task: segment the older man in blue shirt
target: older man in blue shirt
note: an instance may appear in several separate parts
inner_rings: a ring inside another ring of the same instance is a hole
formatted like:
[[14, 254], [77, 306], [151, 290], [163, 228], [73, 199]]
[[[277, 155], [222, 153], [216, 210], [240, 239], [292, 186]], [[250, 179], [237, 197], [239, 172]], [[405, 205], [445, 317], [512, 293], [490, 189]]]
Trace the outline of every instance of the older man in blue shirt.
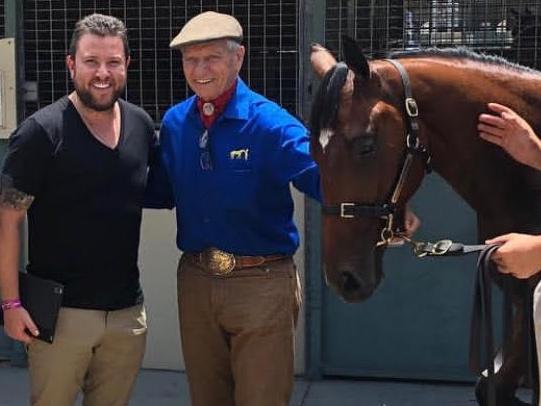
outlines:
[[170, 109], [162, 121], [159, 153], [149, 175], [147, 206], [157, 208], [176, 208], [178, 232], [176, 245], [184, 252], [178, 267], [178, 297], [181, 337], [193, 406], [287, 406], [293, 385], [294, 332], [300, 303], [298, 277], [292, 257], [299, 245], [299, 234], [293, 222], [293, 205], [290, 184], [315, 199], [320, 199], [318, 168], [310, 156], [307, 130], [300, 122], [279, 106], [249, 89], [238, 76], [244, 57], [241, 25], [231, 16], [207, 11], [191, 19], [172, 42], [171, 47], [181, 49], [184, 75], [195, 95]]

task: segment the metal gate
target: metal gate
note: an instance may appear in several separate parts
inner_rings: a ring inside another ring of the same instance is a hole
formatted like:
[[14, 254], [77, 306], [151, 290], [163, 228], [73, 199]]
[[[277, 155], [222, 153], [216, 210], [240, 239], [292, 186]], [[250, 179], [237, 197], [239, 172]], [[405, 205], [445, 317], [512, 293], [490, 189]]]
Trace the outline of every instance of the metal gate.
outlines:
[[[433, 259], [418, 260], [405, 248], [392, 248], [386, 253], [384, 261], [385, 282], [375, 296], [361, 304], [345, 304], [331, 291], [322, 285], [317, 259], [312, 259], [307, 290], [308, 322], [307, 326], [308, 372], [311, 377], [326, 375], [467, 381], [473, 378], [467, 367], [469, 323], [475, 266], [475, 258]], [[380, 57], [393, 50], [433, 47], [466, 46], [480, 52], [495, 54], [534, 68], [539, 67], [541, 5], [536, 1], [473, 0], [469, 1], [445, 0], [327, 0], [322, 12], [313, 12], [309, 17], [309, 36], [322, 42], [340, 56], [343, 34], [355, 37], [369, 56]], [[413, 200], [413, 207], [424, 222], [417, 238], [432, 240], [446, 237], [459, 241], [472, 243], [476, 241], [475, 214], [437, 175], [430, 175]], [[319, 209], [313, 205], [308, 211], [308, 224], [319, 224]], [[311, 235], [309, 241], [312, 252], [317, 250], [319, 235]]]
[[433, 47], [450, 47], [463, 46], [486, 53], [499, 55], [528, 66], [537, 67], [539, 62], [539, 41], [541, 37], [541, 3], [535, 0], [340, 0], [328, 0], [326, 4], [325, 29], [325, 43], [337, 51], [341, 50], [341, 35], [346, 34], [358, 39], [364, 50], [370, 55], [379, 56], [393, 50]]
[[278, 102], [294, 113], [298, 96], [298, 34], [298, 5], [296, 0], [234, 1], [215, 0], [211, 1], [135, 0], [81, 0], [77, 1], [55, 0], [24, 0], [24, 49], [26, 81], [35, 83], [36, 96], [26, 102], [26, 116], [69, 92], [71, 84], [64, 64], [64, 58], [75, 22], [82, 17], [93, 12], [99, 12], [116, 16], [126, 23], [132, 54], [125, 99], [143, 107], [158, 124], [166, 109], [190, 95], [181, 71], [180, 53], [169, 50], [168, 44], [188, 19], [203, 11], [212, 10], [233, 14], [241, 23], [245, 31], [246, 59], [241, 75], [253, 89]]

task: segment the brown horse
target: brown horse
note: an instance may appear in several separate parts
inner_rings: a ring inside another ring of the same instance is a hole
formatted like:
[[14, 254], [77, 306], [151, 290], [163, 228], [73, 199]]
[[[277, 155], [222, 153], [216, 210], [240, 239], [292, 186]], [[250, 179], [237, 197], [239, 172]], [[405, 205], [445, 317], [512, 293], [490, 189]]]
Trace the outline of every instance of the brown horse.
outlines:
[[[371, 296], [382, 279], [381, 261], [385, 248], [397, 232], [396, 216], [420, 185], [428, 166], [437, 171], [477, 213], [479, 240], [513, 231], [532, 233], [541, 233], [541, 176], [534, 170], [517, 163], [497, 147], [480, 139], [476, 127], [479, 114], [487, 111], [487, 102], [498, 102], [509, 106], [526, 118], [537, 133], [541, 135], [541, 73], [497, 57], [482, 55], [463, 49], [407, 51], [391, 56], [392, 60], [367, 60], [353, 40], [344, 38], [344, 62], [338, 63], [330, 53], [318, 44], [313, 46], [311, 59], [314, 70], [322, 80], [313, 104], [311, 120], [312, 135], [311, 144], [312, 154], [320, 166], [323, 192], [323, 258], [326, 280], [347, 302], [361, 301]], [[503, 363], [496, 376], [497, 406], [507, 406], [523, 404], [513, 395], [525, 376], [529, 332], [522, 322], [538, 277], [525, 282], [499, 273], [492, 277], [501, 286], [505, 285], [515, 306], [512, 334]], [[477, 391], [480, 404], [486, 404], [484, 388], [482, 379]]]

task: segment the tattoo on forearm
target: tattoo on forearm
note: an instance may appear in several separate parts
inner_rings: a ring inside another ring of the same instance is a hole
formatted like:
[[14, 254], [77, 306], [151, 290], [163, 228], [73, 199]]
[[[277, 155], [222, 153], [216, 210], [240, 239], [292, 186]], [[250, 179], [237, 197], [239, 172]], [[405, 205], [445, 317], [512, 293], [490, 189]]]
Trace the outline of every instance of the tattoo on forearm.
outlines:
[[26, 210], [30, 207], [35, 197], [25, 193], [18, 190], [12, 186], [12, 181], [8, 176], [4, 175], [0, 175], [0, 208], [9, 208], [19, 210]]

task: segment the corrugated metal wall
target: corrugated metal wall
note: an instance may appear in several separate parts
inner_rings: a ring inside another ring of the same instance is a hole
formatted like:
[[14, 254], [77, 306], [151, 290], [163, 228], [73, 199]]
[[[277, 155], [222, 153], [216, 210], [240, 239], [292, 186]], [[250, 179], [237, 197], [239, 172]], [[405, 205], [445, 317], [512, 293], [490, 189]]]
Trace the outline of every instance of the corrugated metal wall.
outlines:
[[125, 22], [128, 28], [132, 59], [128, 79], [126, 98], [146, 109], [158, 123], [169, 105], [184, 99], [189, 93], [181, 73], [180, 54], [176, 51], [170, 51], [168, 45], [171, 39], [188, 19], [202, 11], [213, 10], [234, 14], [244, 27], [247, 56], [241, 76], [256, 90], [280, 103], [292, 112], [296, 111], [298, 73], [297, 42], [297, 21], [298, 5], [296, 0], [223, 1], [219, 0], [207, 1], [139, 0], [81, 0], [77, 1], [55, 0], [24, 0], [24, 16], [26, 80], [38, 82], [38, 101], [26, 103], [26, 116], [70, 91], [70, 83], [64, 64], [64, 58], [74, 23], [81, 17], [94, 12], [99, 12], [117, 16]]

